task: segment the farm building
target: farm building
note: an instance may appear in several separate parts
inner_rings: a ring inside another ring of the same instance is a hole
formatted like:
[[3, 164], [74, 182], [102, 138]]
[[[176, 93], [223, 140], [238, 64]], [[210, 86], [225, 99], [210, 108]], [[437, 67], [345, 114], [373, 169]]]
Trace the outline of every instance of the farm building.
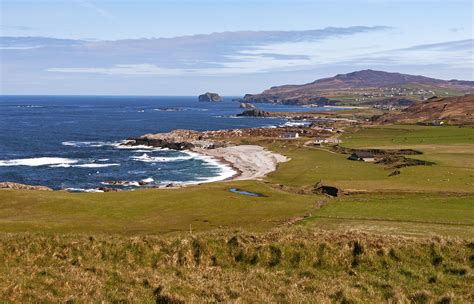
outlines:
[[348, 159], [351, 160], [362, 161], [367, 162], [371, 162], [375, 161], [375, 156], [373, 153], [369, 152], [355, 152], [350, 155]]

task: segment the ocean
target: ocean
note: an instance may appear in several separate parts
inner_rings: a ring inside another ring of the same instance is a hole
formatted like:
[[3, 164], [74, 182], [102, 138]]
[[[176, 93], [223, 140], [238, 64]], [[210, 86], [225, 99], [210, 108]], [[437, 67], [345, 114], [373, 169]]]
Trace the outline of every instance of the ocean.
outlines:
[[[148, 187], [172, 184], [198, 183], [220, 180], [230, 177], [233, 173], [229, 168], [220, 164], [214, 159], [190, 152], [142, 147], [124, 148], [119, 145], [123, 140], [149, 133], [167, 132], [176, 129], [209, 130], [276, 126], [286, 123], [285, 119], [271, 118], [246, 118], [234, 116], [243, 111], [232, 97], [227, 97], [224, 102], [216, 103], [198, 102], [196, 97], [73, 96], [0, 96], [0, 182], [8, 181], [32, 185], [42, 185], [57, 189], [65, 189], [69, 191], [93, 191], [111, 181], [119, 181], [123, 183], [112, 187], [131, 189], [139, 187], [139, 182], [144, 180]], [[258, 104], [258, 107], [268, 111], [305, 111], [309, 109], [300, 107], [264, 104]]]

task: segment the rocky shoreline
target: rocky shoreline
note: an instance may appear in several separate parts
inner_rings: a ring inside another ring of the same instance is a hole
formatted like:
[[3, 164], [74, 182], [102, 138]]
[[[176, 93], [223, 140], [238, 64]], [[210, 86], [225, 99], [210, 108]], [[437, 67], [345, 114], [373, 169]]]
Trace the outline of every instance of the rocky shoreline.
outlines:
[[206, 131], [201, 132], [189, 130], [177, 130], [167, 133], [147, 134], [137, 138], [129, 138], [124, 145], [129, 146], [146, 146], [179, 150], [187, 150], [213, 158], [217, 162], [230, 168], [236, 173], [227, 179], [237, 180], [250, 179], [258, 179], [275, 170], [278, 163], [283, 162], [288, 160], [285, 156], [275, 153], [269, 151], [260, 146], [254, 145], [235, 145], [225, 140], [226, 137], [233, 138], [240, 137], [244, 135], [249, 137], [249, 133], [261, 134], [261, 131], [266, 130], [270, 131], [273, 136], [279, 136], [275, 129], [256, 128], [254, 129], [240, 129], [228, 130]]

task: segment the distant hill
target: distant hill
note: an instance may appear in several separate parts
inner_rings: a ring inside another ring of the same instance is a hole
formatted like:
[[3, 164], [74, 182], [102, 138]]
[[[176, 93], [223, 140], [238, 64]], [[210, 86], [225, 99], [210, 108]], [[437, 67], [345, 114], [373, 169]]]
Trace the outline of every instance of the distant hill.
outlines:
[[247, 94], [243, 99], [247, 102], [264, 102], [288, 104], [318, 104], [322, 105], [341, 104], [370, 104], [390, 98], [418, 101], [434, 96], [456, 96], [474, 92], [474, 81], [450, 80], [448, 81], [421, 76], [370, 70], [371, 69], [344, 74], [339, 74], [333, 77], [320, 79], [310, 83], [299, 85], [286, 85], [273, 87], [258, 94]]
[[455, 97], [445, 97], [439, 98], [435, 97], [415, 104], [405, 109], [400, 113], [388, 113], [377, 119], [377, 122], [382, 123], [437, 123], [442, 122], [452, 124], [474, 124], [474, 94], [470, 94], [465, 96]]

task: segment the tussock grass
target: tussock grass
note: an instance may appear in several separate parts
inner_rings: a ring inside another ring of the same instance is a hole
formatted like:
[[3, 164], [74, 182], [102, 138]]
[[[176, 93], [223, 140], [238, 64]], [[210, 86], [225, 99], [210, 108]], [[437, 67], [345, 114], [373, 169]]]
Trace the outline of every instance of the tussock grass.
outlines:
[[410, 238], [398, 236], [385, 236], [355, 232], [331, 232], [305, 227], [293, 227], [262, 233], [251, 233], [239, 231], [175, 236], [147, 236], [129, 237], [121, 235], [106, 236], [22, 234], [0, 234], [0, 299], [17, 302], [83, 302], [87, 301], [170, 303], [199, 302], [328, 302], [351, 303], [363, 302], [422, 303], [472, 303], [474, 299], [472, 288], [474, 277], [472, 266], [474, 247], [472, 241], [439, 237], [425, 238]]

